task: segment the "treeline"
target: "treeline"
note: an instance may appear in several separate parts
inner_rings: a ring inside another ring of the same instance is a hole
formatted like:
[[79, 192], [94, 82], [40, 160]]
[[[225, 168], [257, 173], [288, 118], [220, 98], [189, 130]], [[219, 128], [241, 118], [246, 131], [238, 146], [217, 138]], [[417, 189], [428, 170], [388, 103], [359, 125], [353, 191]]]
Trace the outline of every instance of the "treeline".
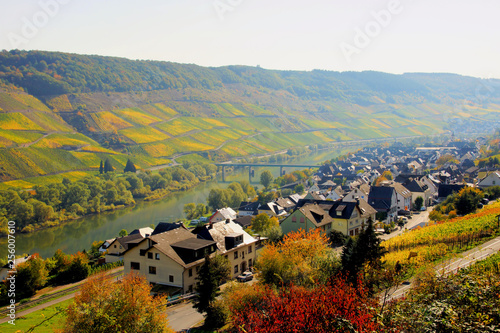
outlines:
[[[278, 71], [246, 66], [230, 66], [211, 68], [194, 65], [157, 61], [131, 60], [122, 58], [40, 51], [28, 51], [12, 50], [0, 52], [0, 79], [23, 88], [35, 96], [57, 95], [69, 93], [147, 91], [163, 89], [183, 89], [188, 88], [216, 90], [228, 84], [241, 84], [253, 87], [285, 91], [302, 99], [309, 100], [332, 100], [363, 105], [377, 104], [373, 96], [377, 96], [391, 103], [406, 100], [410, 102], [421, 101], [425, 99], [442, 100], [444, 95], [455, 99], [475, 99], [473, 92], [479, 83], [498, 88], [498, 83], [490, 81], [485, 83], [478, 79], [449, 74], [410, 74], [396, 75], [371, 71], [361, 72], [338, 72], [317, 70], [309, 71]], [[331, 105], [317, 105], [317, 112], [326, 113], [331, 110]], [[492, 89], [489, 98], [492, 100], [499, 97], [498, 89]]]
[[86, 178], [73, 182], [65, 178], [62, 183], [37, 186], [31, 191], [27, 191], [19, 189], [0, 190], [0, 234], [7, 234], [7, 221], [16, 221], [16, 231], [31, 232], [38, 228], [57, 225], [63, 221], [74, 219], [85, 215], [107, 211], [134, 204], [136, 199], [154, 200], [162, 198], [172, 192], [189, 189], [198, 183], [215, 177], [217, 167], [207, 164], [190, 164], [186, 170], [183, 166], [178, 166], [161, 170], [157, 174], [150, 171], [138, 173], [127, 173], [119, 176], [112, 172]]

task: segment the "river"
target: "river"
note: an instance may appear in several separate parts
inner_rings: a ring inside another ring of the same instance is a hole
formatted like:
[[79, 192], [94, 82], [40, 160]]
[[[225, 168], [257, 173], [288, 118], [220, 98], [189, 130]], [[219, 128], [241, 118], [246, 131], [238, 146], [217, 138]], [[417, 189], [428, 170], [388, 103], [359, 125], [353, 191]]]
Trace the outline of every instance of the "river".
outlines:
[[[134, 229], [154, 225], [161, 221], [171, 222], [184, 217], [183, 206], [187, 203], [205, 203], [211, 188], [226, 188], [231, 181], [248, 180], [248, 170], [237, 170], [233, 173], [226, 173], [226, 182], [214, 181], [201, 184], [187, 191], [176, 193], [162, 200], [152, 202], [138, 201], [136, 205], [119, 210], [89, 216], [54, 227], [27, 234], [16, 234], [16, 255], [39, 253], [44, 258], [52, 256], [57, 249], [61, 249], [66, 253], [75, 253], [84, 249], [89, 249], [93, 241], [110, 239], [116, 237], [121, 230], [125, 229], [130, 232]], [[353, 151], [356, 147], [350, 147], [343, 150], [324, 150], [294, 159], [293, 163], [300, 164], [319, 164], [323, 161], [333, 158], [349, 150]], [[0, 257], [5, 258], [7, 254], [7, 239], [3, 237], [0, 241]], [[267, 168], [256, 168], [252, 184], [257, 186], [260, 173]], [[268, 168], [276, 178], [279, 174], [279, 168]], [[292, 172], [294, 168], [285, 168], [287, 173]]]

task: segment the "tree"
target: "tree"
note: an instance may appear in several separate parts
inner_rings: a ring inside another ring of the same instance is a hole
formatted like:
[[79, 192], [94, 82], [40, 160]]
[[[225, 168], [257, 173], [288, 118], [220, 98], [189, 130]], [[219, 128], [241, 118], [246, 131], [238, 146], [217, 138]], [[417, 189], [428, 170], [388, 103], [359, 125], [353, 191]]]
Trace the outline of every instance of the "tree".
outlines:
[[195, 218], [196, 212], [196, 204], [194, 203], [187, 203], [189, 204], [185, 204], [183, 208], [183, 211], [187, 219], [191, 220], [191, 219]]
[[105, 173], [109, 172], [113, 172], [114, 170], [113, 165], [112, 167], [110, 160], [109, 162], [109, 158], [107, 158], [104, 163], [104, 171]]
[[266, 188], [268, 188], [271, 183], [272, 183], [273, 179], [274, 178], [269, 170], [264, 170], [261, 174], [260, 179], [260, 183]]
[[218, 293], [219, 286], [230, 278], [231, 274], [231, 268], [228, 259], [220, 255], [211, 258], [207, 255], [203, 264], [199, 271], [197, 279], [199, 282], [195, 289], [198, 294], [198, 298], [194, 305], [198, 312], [207, 314], [206, 321], [210, 322], [214, 318], [210, 318], [212, 304], [215, 300]]
[[367, 264], [375, 268], [380, 268], [382, 264], [381, 259], [386, 252], [384, 248], [380, 245], [381, 241], [376, 234], [373, 226], [373, 222], [370, 217], [367, 222], [367, 227], [361, 231], [355, 242], [347, 242], [343, 249], [342, 256], [342, 267], [345, 272], [349, 273], [348, 279], [355, 283], [358, 277], [358, 273], [362, 271], [366, 263]]
[[133, 162], [129, 159], [128, 158], [126, 165], [124, 169], [124, 172], [129, 172], [136, 173], [137, 170]]
[[25, 262], [18, 265], [17, 268], [17, 272], [15, 276], [16, 288], [16, 292], [21, 300], [21, 298], [29, 297], [35, 294], [37, 290], [41, 289], [47, 281], [48, 276], [48, 272], [46, 268], [44, 260], [40, 257], [38, 253], [35, 253]]
[[456, 213], [460, 215], [464, 215], [475, 212], [479, 203], [483, 196], [482, 192], [478, 188], [466, 187], [459, 191], [455, 203]]
[[226, 207], [228, 206], [229, 200], [228, 195], [228, 191], [227, 191], [223, 189], [211, 189], [209, 193], [209, 195], [207, 199], [208, 206], [210, 206], [214, 211], [221, 208]]
[[128, 235], [128, 233], [126, 229], [121, 229], [121, 231], [119, 233], [119, 237], [124, 237]]
[[100, 163], [99, 172], [101, 174], [103, 174], [104, 168], [103, 161], [101, 159]]
[[334, 255], [333, 250], [329, 247], [327, 237], [321, 234], [318, 228], [307, 233], [302, 229], [296, 232], [291, 232], [285, 235], [282, 242], [273, 244], [268, 244], [262, 251], [256, 264], [259, 274], [259, 281], [278, 287], [284, 287], [292, 285], [312, 286], [319, 283], [328, 281], [337, 269], [339, 265]]
[[198, 218], [204, 215], [207, 208], [203, 203], [199, 203], [196, 205], [195, 214], [195, 218]]
[[74, 303], [69, 306], [66, 312], [67, 316], [63, 332], [70, 333], [85, 332], [136, 332], [153, 333], [174, 332], [167, 327], [168, 323], [165, 312], [165, 308], [167, 300], [167, 296], [160, 296], [152, 297], [151, 288], [145, 277], [131, 273], [127, 275], [119, 282], [114, 283], [113, 279], [109, 279], [103, 274], [93, 276], [87, 280], [75, 297]]
[[380, 332], [384, 330], [376, 319], [377, 315], [377, 301], [369, 296], [368, 291], [361, 282], [355, 286], [346, 282], [342, 277], [333, 280], [326, 285], [315, 285], [311, 288], [307, 288], [293, 285], [288, 288], [276, 290], [269, 286], [257, 284], [249, 288], [240, 288], [235, 290], [225, 298], [227, 301], [232, 323], [236, 332], [272, 333], [285, 332], [307, 332], [316, 333], [339, 332]]
[[303, 193], [305, 189], [303, 184], [297, 184], [294, 188], [294, 192], [300, 194], [302, 194]]
[[275, 218], [270, 218], [267, 214], [263, 213], [260, 214], [252, 218], [251, 225], [252, 230], [257, 233], [261, 233], [275, 226], [279, 226], [279, 221]]
[[420, 211], [421, 208], [423, 204], [424, 199], [420, 196], [419, 196], [415, 199], [414, 206], [415, 210]]

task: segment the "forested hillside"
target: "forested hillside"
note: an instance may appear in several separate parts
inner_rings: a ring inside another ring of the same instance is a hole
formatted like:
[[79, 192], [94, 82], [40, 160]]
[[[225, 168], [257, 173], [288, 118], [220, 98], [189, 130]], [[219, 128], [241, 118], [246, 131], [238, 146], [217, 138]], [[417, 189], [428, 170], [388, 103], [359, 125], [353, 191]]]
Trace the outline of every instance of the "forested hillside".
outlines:
[[118, 58], [35, 51], [15, 51], [0, 51], [0, 179], [11, 185], [30, 187], [37, 176], [59, 177], [65, 171], [82, 178], [85, 172], [97, 169], [101, 160], [109, 159], [115, 168], [122, 169], [129, 158], [140, 168], [169, 163], [181, 154], [195, 153], [209, 160], [224, 160], [232, 157], [265, 154], [295, 147], [363, 139], [435, 135], [447, 130], [483, 132], [498, 127], [498, 113], [500, 109], [500, 81], [479, 79], [451, 74], [410, 74], [396, 75], [376, 72], [286, 71], [265, 70], [257, 67], [235, 66], [212, 68], [158, 61], [136, 61]]

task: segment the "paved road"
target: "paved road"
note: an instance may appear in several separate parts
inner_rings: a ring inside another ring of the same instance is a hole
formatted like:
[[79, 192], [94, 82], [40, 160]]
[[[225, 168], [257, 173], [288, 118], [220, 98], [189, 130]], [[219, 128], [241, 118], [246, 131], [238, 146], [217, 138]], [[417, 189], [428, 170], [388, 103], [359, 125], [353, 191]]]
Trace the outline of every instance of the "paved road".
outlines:
[[172, 306], [167, 309], [167, 314], [170, 327], [177, 332], [183, 330], [188, 329], [194, 326], [199, 323], [204, 319], [203, 315], [198, 312], [193, 307], [192, 302], [185, 302]]

